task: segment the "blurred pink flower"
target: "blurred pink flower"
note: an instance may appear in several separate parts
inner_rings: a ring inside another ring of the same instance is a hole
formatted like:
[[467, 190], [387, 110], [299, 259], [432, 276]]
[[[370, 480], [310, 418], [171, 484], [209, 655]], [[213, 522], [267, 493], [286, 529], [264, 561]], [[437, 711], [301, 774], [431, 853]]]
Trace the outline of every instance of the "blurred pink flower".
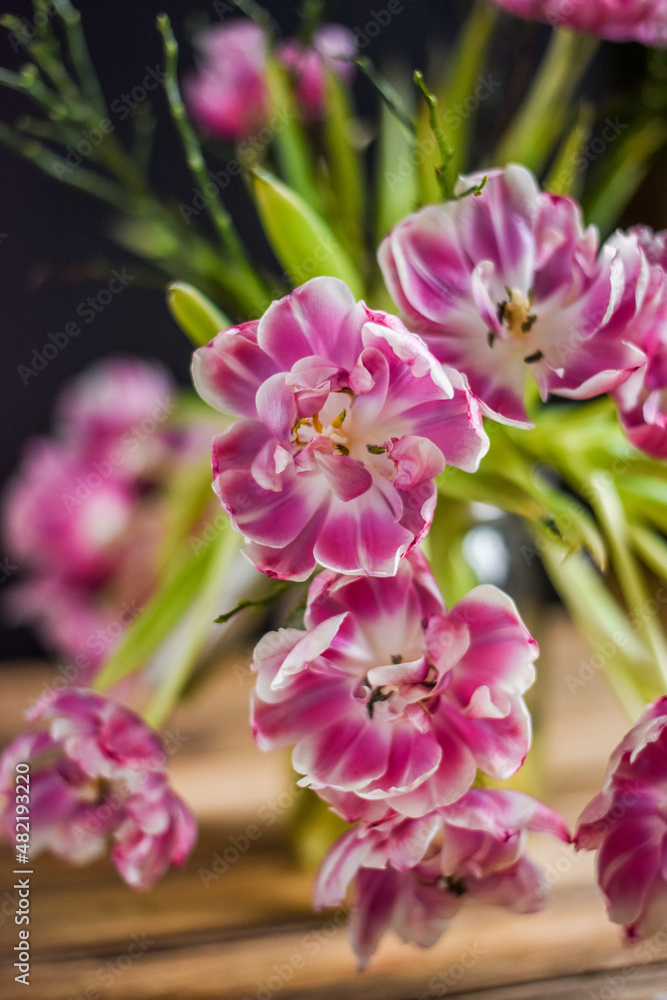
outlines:
[[579, 849], [597, 850], [597, 880], [606, 898], [609, 919], [624, 926], [629, 939], [649, 937], [664, 927], [667, 913], [667, 877], [664, 852], [667, 835], [667, 814], [665, 805], [667, 792], [667, 697], [663, 697], [647, 706], [639, 720], [617, 747], [611, 757], [602, 790], [585, 809], [578, 821], [574, 842]]
[[385, 930], [391, 928], [404, 940], [426, 948], [434, 945], [467, 898], [479, 899], [523, 914], [541, 909], [547, 894], [547, 886], [535, 864], [524, 854], [527, 830], [551, 834], [567, 843], [571, 840], [563, 819], [543, 804], [520, 792], [473, 789], [453, 804], [411, 819], [391, 813], [378, 824], [362, 825], [344, 834], [334, 845], [321, 866], [315, 889], [316, 908], [338, 906], [344, 901], [349, 883], [354, 882], [354, 903], [349, 924], [352, 943], [362, 968], [367, 964]]
[[667, 45], [667, 0], [494, 0], [502, 7], [519, 17], [546, 21], [554, 26], [595, 34], [607, 39], [621, 42], [635, 40], [654, 47], [663, 47]]
[[629, 439], [637, 448], [658, 459], [667, 459], [667, 277], [665, 273], [667, 262], [666, 233], [654, 233], [646, 227], [636, 227], [629, 232], [636, 237], [648, 261], [642, 280], [646, 290], [643, 296], [644, 303], [631, 325], [632, 340], [646, 355], [646, 362], [617, 388], [614, 395], [624, 429]]
[[184, 80], [184, 94], [193, 116], [201, 127], [223, 140], [237, 141], [248, 137], [263, 127], [269, 119], [270, 99], [266, 75], [266, 62], [268, 50], [268, 36], [264, 29], [250, 20], [236, 20], [230, 23], [218, 25], [201, 32], [196, 41], [201, 57], [199, 69]]
[[[488, 415], [506, 423], [530, 426], [524, 406], [525, 387], [532, 376], [537, 382], [543, 400], [551, 393], [581, 400], [613, 389], [644, 361], [643, 352], [630, 342], [629, 320], [637, 309], [637, 240], [619, 233], [598, 251], [598, 236], [595, 227], [583, 228], [580, 209], [572, 200], [541, 192], [531, 172], [514, 164], [505, 170], [491, 170], [481, 195], [425, 207], [400, 222], [383, 241], [377, 254], [388, 289], [405, 315], [407, 324], [422, 336], [437, 359], [463, 372]], [[460, 179], [460, 191], [481, 180], [478, 175]]]
[[159, 468], [165, 448], [171, 444], [164, 433], [164, 425], [175, 406], [175, 384], [169, 373], [160, 364], [127, 357], [111, 357], [93, 364], [61, 393], [56, 410], [56, 424], [62, 439], [74, 447], [81, 459], [97, 460], [102, 475], [109, 474], [109, 463], [113, 466], [114, 478], [142, 476], [148, 477], [153, 469]]
[[394, 578], [343, 577], [324, 571], [310, 585], [304, 631], [288, 628], [266, 635], [256, 647], [253, 666], [259, 675], [251, 713], [255, 739], [264, 750], [295, 744], [293, 765], [307, 783], [335, 805], [347, 820], [373, 819], [388, 806], [408, 816], [418, 816], [457, 799], [471, 787], [478, 768], [497, 779], [506, 779], [520, 768], [530, 744], [530, 719], [522, 695], [533, 681], [537, 645], [524, 626], [511, 599], [493, 586], [477, 586], [447, 613], [422, 554], [415, 550], [400, 563]]
[[17, 763], [29, 763], [30, 833], [30, 858], [47, 849], [68, 862], [86, 863], [104, 854], [113, 839], [112, 860], [124, 880], [132, 886], [146, 888], [162, 875], [170, 864], [183, 864], [196, 839], [196, 821], [181, 799], [167, 786], [166, 755], [160, 738], [133, 712], [91, 690], [71, 688], [41, 699], [28, 715], [32, 721], [48, 720], [49, 730], [22, 734], [7, 748], [0, 759], [0, 794], [5, 800], [0, 819], [7, 836], [13, 841], [21, 804], [22, 785], [16, 783]]
[[357, 52], [354, 33], [342, 25], [330, 23], [322, 25], [313, 35], [311, 47], [306, 48], [296, 39], [290, 39], [278, 46], [277, 55], [287, 68], [292, 72], [296, 86], [296, 95], [306, 118], [315, 120], [322, 117], [325, 111], [327, 71], [332, 71], [348, 83], [352, 80], [354, 73], [353, 60]]
[[235, 528], [252, 541], [245, 551], [259, 570], [282, 579], [305, 580], [318, 563], [337, 572], [394, 575], [401, 557], [429, 530], [436, 499], [434, 479], [449, 464], [473, 472], [488, 446], [477, 404], [457, 372], [447, 375], [418, 338], [409, 333], [398, 319], [357, 302], [339, 279], [323, 277], [313, 279], [269, 307], [263, 317], [223, 332], [193, 355], [193, 378], [199, 394], [215, 408], [242, 418], [213, 442], [214, 487]]
[[72, 668], [79, 683], [85, 683], [131, 621], [155, 583], [157, 549], [165, 529], [161, 488], [176, 464], [184, 461], [194, 440], [191, 431], [180, 433], [166, 423], [174, 405], [173, 384], [161, 367], [123, 357], [102, 362], [89, 369], [64, 391], [57, 406], [58, 439], [39, 438], [28, 443], [21, 465], [9, 483], [3, 502], [3, 531], [9, 552], [24, 572], [24, 579], [10, 590], [7, 605], [14, 620], [36, 622], [46, 642], [78, 662]]

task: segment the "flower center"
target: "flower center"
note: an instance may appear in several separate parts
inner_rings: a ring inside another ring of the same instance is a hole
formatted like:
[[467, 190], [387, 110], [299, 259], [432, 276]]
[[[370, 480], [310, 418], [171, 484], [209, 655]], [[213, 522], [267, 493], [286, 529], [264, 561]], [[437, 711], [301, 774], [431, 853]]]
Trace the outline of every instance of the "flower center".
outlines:
[[[532, 307], [532, 290], [530, 290], [527, 298], [519, 289], [512, 289], [506, 286], [507, 298], [497, 304], [497, 311], [498, 319], [508, 332], [512, 341], [518, 346], [529, 349], [529, 353], [523, 358], [524, 362], [530, 364], [541, 360], [543, 356], [542, 350], [537, 349], [530, 351], [530, 345], [526, 338], [530, 333], [538, 317], [530, 311]], [[497, 333], [489, 330], [488, 337], [489, 346], [493, 348]]]
[[388, 468], [381, 470], [386, 477], [391, 478], [394, 471], [393, 463], [387, 461], [384, 444], [366, 439], [373, 436], [367, 432], [360, 434], [354, 425], [354, 395], [350, 389], [343, 389], [330, 393], [325, 403], [317, 413], [310, 417], [299, 418], [293, 428], [293, 443], [300, 448], [306, 445], [317, 435], [331, 439], [336, 454], [354, 457], [366, 465], [377, 465], [377, 460], [372, 456], [383, 456]]
[[464, 880], [454, 875], [448, 876], [441, 876], [438, 878], [436, 883], [438, 887], [448, 891], [459, 897], [465, 894], [466, 888]]
[[[391, 710], [399, 715], [409, 703], [419, 703], [427, 712], [427, 701], [437, 680], [437, 673], [433, 665], [429, 665], [427, 674], [422, 682], [409, 682], [397, 679], [395, 683], [386, 683], [373, 687], [369, 678], [365, 678], [365, 688], [369, 692], [366, 703], [366, 707], [370, 720], [373, 716], [376, 704], [392, 700]], [[403, 663], [403, 656], [395, 655], [391, 657], [393, 667]]]
[[529, 292], [527, 299], [519, 289], [506, 288], [508, 298], [502, 302], [498, 304], [498, 318], [512, 336], [517, 338], [531, 330], [533, 324], [538, 317], [530, 311], [532, 306], [532, 293]]

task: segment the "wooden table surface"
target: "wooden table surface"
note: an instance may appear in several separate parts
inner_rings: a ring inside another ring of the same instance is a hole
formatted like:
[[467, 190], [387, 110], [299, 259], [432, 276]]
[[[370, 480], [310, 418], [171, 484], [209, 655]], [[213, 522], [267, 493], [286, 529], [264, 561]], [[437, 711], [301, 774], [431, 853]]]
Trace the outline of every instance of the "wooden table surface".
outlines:
[[[35, 858], [31, 883], [31, 967], [29, 988], [14, 982], [13, 947], [18, 941], [13, 888], [13, 853], [6, 844], [0, 848], [0, 998], [39, 1000], [190, 1000], [306, 1000], [430, 1000], [451, 995], [468, 1000], [667, 1000], [667, 946], [657, 939], [632, 950], [622, 944], [619, 929], [607, 922], [602, 901], [594, 885], [592, 857], [535, 836], [532, 853], [546, 865], [553, 888], [550, 903], [539, 915], [521, 916], [482, 905], [467, 905], [435, 948], [423, 951], [386, 934], [367, 971], [359, 974], [346, 935], [343, 910], [315, 915], [309, 905], [314, 873], [299, 866], [288, 846], [285, 823], [299, 799], [286, 755], [261, 753], [254, 745], [247, 726], [247, 698], [253, 680], [242, 655], [176, 714], [169, 726], [168, 746], [173, 783], [198, 815], [201, 827], [199, 842], [185, 868], [171, 871], [150, 893], [128, 890], [107, 860], [73, 869], [43, 854]], [[536, 632], [541, 641], [540, 680], [534, 699], [540, 794], [572, 823], [601, 780], [609, 753], [628, 725], [598, 673], [572, 693], [564, 677], [591, 656], [558, 612], [551, 612]], [[2, 674], [0, 737], [3, 746], [22, 726], [21, 713], [52, 674], [41, 665], [21, 665]]]

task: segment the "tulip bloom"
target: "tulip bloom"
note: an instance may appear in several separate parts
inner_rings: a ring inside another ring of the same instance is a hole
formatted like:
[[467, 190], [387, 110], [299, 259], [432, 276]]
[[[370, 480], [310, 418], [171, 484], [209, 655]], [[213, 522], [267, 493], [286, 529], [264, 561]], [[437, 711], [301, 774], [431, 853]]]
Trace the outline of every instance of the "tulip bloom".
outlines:
[[351, 82], [354, 72], [353, 60], [356, 54], [356, 46], [354, 32], [342, 25], [330, 23], [323, 25], [314, 32], [310, 47], [306, 48], [295, 39], [291, 39], [278, 46], [276, 54], [293, 75], [295, 82], [295, 92], [303, 113], [307, 119], [316, 120], [324, 116], [326, 108], [326, 90], [327, 72], [331, 71], [347, 82]]
[[629, 232], [636, 236], [648, 262], [648, 274], [645, 280], [647, 288], [644, 297], [646, 304], [640, 312], [639, 321], [632, 325], [632, 339], [646, 354], [646, 362], [624, 382], [614, 393], [622, 424], [629, 440], [639, 449], [658, 459], [667, 459], [667, 281], [665, 270], [667, 264], [666, 233], [654, 233], [646, 227], [636, 227]]
[[30, 857], [46, 849], [68, 862], [87, 863], [105, 853], [109, 839], [114, 840], [112, 859], [127, 884], [146, 889], [172, 864], [183, 864], [196, 839], [196, 821], [180, 798], [168, 788], [165, 751], [158, 736], [132, 711], [88, 689], [70, 688], [44, 696], [28, 714], [32, 721], [48, 720], [49, 730], [22, 734], [8, 747], [0, 759], [0, 794], [5, 800], [0, 821], [9, 839], [13, 841], [17, 819], [26, 812], [20, 808], [22, 785], [16, 783], [17, 763], [29, 763], [30, 813]]
[[458, 372], [445, 373], [417, 336], [411, 335], [398, 319], [357, 302], [339, 279], [322, 277], [313, 279], [269, 307], [263, 317], [223, 332], [193, 355], [193, 380], [200, 395], [215, 408], [242, 418], [213, 443], [214, 488], [233, 523], [252, 543], [244, 550], [256, 567], [271, 576], [294, 580], [305, 580], [318, 564], [338, 572], [393, 576], [404, 554], [429, 530], [437, 497], [434, 479], [449, 464], [474, 472], [488, 445], [477, 404]]
[[646, 938], [663, 928], [667, 909], [667, 880], [664, 864], [664, 845], [667, 834], [667, 818], [665, 814], [665, 799], [667, 792], [667, 698], [663, 697], [647, 706], [637, 723], [624, 738], [612, 754], [602, 790], [586, 808], [579, 819], [575, 839], [577, 848], [597, 851], [597, 879], [606, 899], [609, 919], [624, 926], [629, 939]]
[[7, 596], [15, 620], [36, 622], [45, 641], [67, 657], [81, 658], [72, 669], [79, 683], [87, 683], [100, 661], [138, 611], [137, 602], [143, 601], [155, 584], [158, 548], [166, 526], [160, 489], [177, 464], [184, 462], [191, 448], [201, 451], [204, 438], [199, 429], [173, 429], [167, 422], [174, 405], [174, 386], [163, 368], [130, 358], [107, 359], [91, 368], [65, 389], [56, 406], [57, 437], [31, 440], [3, 498], [3, 528], [9, 553], [25, 571], [25, 577]]
[[265, 636], [256, 647], [253, 666], [259, 675], [251, 714], [256, 741], [265, 750], [294, 744], [293, 765], [347, 820], [374, 819], [389, 807], [413, 817], [460, 798], [472, 785], [478, 768], [497, 779], [507, 778], [521, 766], [530, 744], [530, 718], [521, 696], [533, 681], [537, 645], [526, 630], [511, 599], [491, 585], [478, 586], [446, 613], [426, 562], [417, 550], [400, 564], [394, 578], [341, 577], [329, 572], [320, 573], [310, 586], [304, 631], [289, 628]]
[[197, 46], [201, 56], [201, 64], [197, 72], [184, 81], [184, 93], [192, 114], [201, 127], [223, 140], [239, 141], [255, 133], [267, 123], [270, 112], [270, 99], [266, 71], [268, 40], [265, 30], [256, 23], [243, 19], [204, 30], [197, 38]]
[[551, 834], [567, 843], [571, 840], [563, 819], [538, 801], [520, 792], [474, 789], [453, 804], [411, 820], [393, 813], [377, 824], [360, 826], [346, 833], [333, 845], [319, 872], [315, 890], [315, 905], [319, 908], [341, 905], [349, 884], [354, 881], [354, 904], [349, 927], [353, 946], [362, 968], [366, 965], [384, 932], [391, 927], [404, 940], [426, 948], [434, 945], [467, 898], [477, 899], [525, 914], [542, 908], [548, 889], [536, 865], [524, 854], [527, 830]]
[[[599, 250], [596, 227], [583, 228], [580, 209], [572, 200], [540, 192], [532, 173], [515, 165], [490, 172], [481, 194], [423, 208], [400, 222], [380, 245], [378, 257], [387, 286], [410, 327], [420, 334], [439, 361], [461, 370], [489, 416], [509, 424], [531, 427], [523, 404], [528, 379], [535, 378], [543, 400], [551, 393], [579, 400], [615, 389], [645, 360], [642, 351], [631, 343], [628, 320], [638, 308], [637, 239], [618, 234]], [[479, 175], [460, 180], [461, 191], [482, 179]]]
[[502, 7], [519, 17], [545, 21], [555, 26], [598, 35], [603, 38], [619, 42], [635, 40], [653, 47], [667, 47], [667, 0], [494, 0]]

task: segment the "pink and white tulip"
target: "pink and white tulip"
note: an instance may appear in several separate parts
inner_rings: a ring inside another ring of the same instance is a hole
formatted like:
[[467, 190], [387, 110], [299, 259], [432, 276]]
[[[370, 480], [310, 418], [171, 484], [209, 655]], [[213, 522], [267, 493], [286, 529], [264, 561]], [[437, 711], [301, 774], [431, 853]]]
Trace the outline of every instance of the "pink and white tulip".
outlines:
[[264, 29], [251, 20], [238, 20], [206, 29], [198, 37], [197, 46], [201, 55], [201, 64], [197, 72], [184, 81], [184, 93], [193, 116], [202, 128], [223, 140], [239, 141], [252, 135], [265, 126], [268, 120], [271, 106], [266, 71], [268, 48], [268, 36]]
[[311, 120], [317, 120], [324, 115], [326, 108], [326, 94], [327, 74], [330, 70], [349, 84], [354, 76], [353, 60], [357, 52], [354, 33], [342, 25], [330, 23], [323, 25], [314, 32], [310, 47], [305, 47], [296, 39], [291, 39], [278, 46], [276, 54], [293, 75], [295, 83], [295, 92], [304, 116]]
[[667, 47], [667, 0], [494, 0], [502, 7], [519, 17], [544, 21], [554, 26], [597, 35], [603, 38], [619, 42], [635, 40], [653, 47]]
[[597, 850], [597, 879], [607, 903], [607, 911], [611, 921], [624, 925], [628, 939], [646, 938], [664, 928], [667, 917], [667, 875], [665, 871], [664, 848], [667, 836], [667, 816], [665, 810], [667, 794], [667, 697], [663, 697], [647, 706], [639, 720], [617, 747], [611, 757], [602, 790], [585, 809], [578, 821], [574, 842], [579, 849]]
[[394, 814], [373, 825], [361, 825], [343, 835], [333, 846], [320, 869], [315, 890], [315, 905], [319, 908], [341, 905], [350, 883], [354, 882], [354, 901], [350, 923], [351, 942], [363, 969], [385, 931], [391, 928], [404, 940], [426, 948], [434, 945], [468, 897], [523, 913], [538, 911], [546, 900], [547, 886], [538, 868], [525, 853], [527, 830], [547, 833], [569, 843], [570, 837], [563, 819], [543, 804], [520, 792], [473, 789], [457, 802], [414, 819]]
[[[3, 498], [3, 530], [8, 550], [25, 575], [6, 597], [14, 620], [36, 624], [46, 644], [76, 661], [77, 682], [86, 684], [155, 584], [158, 548], [166, 526], [161, 492], [166, 478], [187, 461], [196, 432], [171, 427], [167, 421], [174, 404], [172, 381], [161, 367], [131, 358], [104, 360], [77, 378], [62, 394], [57, 404], [58, 437], [31, 440]], [[202, 452], [203, 437], [195, 450]]]
[[322, 571], [310, 585], [304, 631], [289, 628], [265, 635], [255, 650], [253, 668], [259, 673], [251, 711], [255, 739], [263, 750], [294, 745], [293, 764], [305, 782], [333, 804], [347, 820], [374, 819], [389, 807], [408, 816], [418, 816], [457, 799], [471, 787], [478, 768], [497, 779], [507, 778], [521, 766], [530, 744], [530, 719], [522, 695], [533, 681], [537, 645], [524, 626], [511, 599], [492, 585], [477, 586], [447, 613], [444, 608], [429, 569], [420, 553], [415, 551], [399, 565], [396, 575], [388, 578], [346, 577]]
[[474, 472], [488, 445], [478, 406], [458, 372], [448, 376], [422, 343], [394, 317], [356, 302], [341, 280], [317, 277], [271, 305], [263, 317], [223, 332], [193, 355], [193, 380], [200, 395], [215, 408], [242, 418], [213, 444], [214, 487], [235, 528], [252, 542], [244, 551], [261, 572], [284, 579], [305, 580], [318, 564], [338, 572], [393, 576], [403, 555], [430, 529], [436, 498], [435, 478], [449, 464]]
[[646, 362], [619, 387], [614, 394], [622, 424], [629, 440], [639, 449], [658, 459], [667, 459], [667, 279], [666, 270], [667, 262], [666, 233], [653, 233], [647, 227], [637, 227], [630, 231], [638, 240], [648, 262], [644, 303], [631, 326], [633, 341], [645, 352]]
[[[505, 170], [492, 170], [480, 195], [425, 207], [400, 222], [382, 242], [378, 257], [389, 292], [406, 317], [406, 323], [422, 336], [437, 359], [463, 372], [488, 415], [505, 423], [530, 426], [523, 402], [528, 382], [534, 378], [544, 400], [550, 393], [580, 400], [614, 389], [642, 364], [644, 356], [628, 334], [628, 317], [637, 307], [636, 239], [618, 234], [599, 250], [596, 227], [583, 228], [580, 209], [572, 200], [540, 191], [530, 171], [514, 164]], [[478, 175], [461, 179], [458, 190], [464, 190], [482, 178]]]
[[30, 764], [30, 858], [47, 849], [67, 862], [86, 863], [104, 854], [113, 840], [112, 859], [123, 879], [134, 887], [147, 888], [172, 864], [183, 865], [196, 839], [196, 822], [184, 802], [168, 787], [165, 752], [160, 737], [130, 710], [88, 689], [71, 688], [43, 697], [29, 713], [30, 720], [48, 722], [48, 730], [21, 734], [5, 751], [0, 759], [0, 794], [5, 800], [0, 816], [0, 823], [11, 841], [16, 830], [17, 805], [21, 804], [21, 787], [16, 785], [16, 764]]
[[96, 461], [99, 474], [104, 478], [148, 478], [164, 459], [164, 450], [175, 446], [165, 429], [166, 423], [175, 406], [176, 387], [170, 374], [159, 364], [128, 357], [105, 358], [91, 366], [63, 390], [56, 409], [56, 424], [62, 440], [71, 446], [83, 460]]

